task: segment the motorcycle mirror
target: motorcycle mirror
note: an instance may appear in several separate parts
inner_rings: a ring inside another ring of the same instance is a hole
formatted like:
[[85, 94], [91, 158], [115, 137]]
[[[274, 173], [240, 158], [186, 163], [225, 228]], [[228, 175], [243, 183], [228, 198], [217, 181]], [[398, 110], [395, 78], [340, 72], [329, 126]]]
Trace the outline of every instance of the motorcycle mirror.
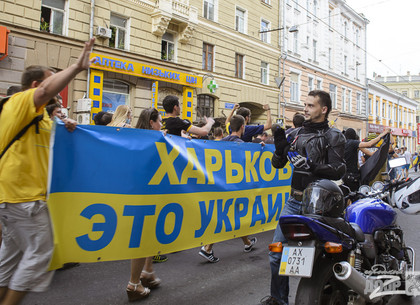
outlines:
[[389, 164], [390, 168], [394, 168], [402, 166], [407, 164], [405, 157], [398, 157], [400, 158], [396, 158], [389, 160]]

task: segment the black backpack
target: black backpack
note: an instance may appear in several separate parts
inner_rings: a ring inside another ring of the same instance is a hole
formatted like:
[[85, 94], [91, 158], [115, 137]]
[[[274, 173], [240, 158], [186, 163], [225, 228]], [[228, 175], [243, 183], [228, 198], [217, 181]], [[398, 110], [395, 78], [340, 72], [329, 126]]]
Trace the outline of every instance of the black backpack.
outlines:
[[[36, 133], [39, 134], [39, 123], [43, 118], [43, 114], [41, 114], [33, 119], [33, 120], [21, 129], [18, 133], [9, 143], [0, 154], [0, 160], [6, 152], [12, 145], [13, 143], [21, 138], [31, 126], [35, 124], [36, 128]], [[0, 102], [0, 114], [1, 114], [3, 107], [8, 100], [9, 100], [10, 96], [3, 98]]]

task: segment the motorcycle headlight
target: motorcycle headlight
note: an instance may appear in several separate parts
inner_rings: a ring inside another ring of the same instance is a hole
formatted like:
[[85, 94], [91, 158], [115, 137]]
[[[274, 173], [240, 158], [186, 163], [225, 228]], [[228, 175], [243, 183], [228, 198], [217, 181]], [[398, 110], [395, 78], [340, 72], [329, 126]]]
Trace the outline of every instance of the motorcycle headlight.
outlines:
[[360, 192], [358, 193], [361, 193], [365, 195], [368, 195], [371, 190], [371, 188], [367, 185], [363, 185], [361, 186], [360, 186], [358, 191]]
[[374, 182], [371, 188], [376, 191], [383, 191], [384, 187], [384, 183], [381, 181], [378, 181]]

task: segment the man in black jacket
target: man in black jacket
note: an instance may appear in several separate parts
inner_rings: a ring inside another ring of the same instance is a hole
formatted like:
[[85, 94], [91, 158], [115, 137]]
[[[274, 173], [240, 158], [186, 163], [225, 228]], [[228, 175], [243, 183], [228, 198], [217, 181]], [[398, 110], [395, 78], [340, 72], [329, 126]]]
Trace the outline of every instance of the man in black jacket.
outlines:
[[[279, 126], [273, 126], [273, 132], [276, 150], [272, 158], [272, 165], [276, 168], [283, 168], [289, 160], [294, 166], [293, 171], [290, 196], [281, 212], [281, 216], [286, 215], [300, 214], [303, 191], [309, 183], [321, 179], [340, 180], [345, 173], [346, 169], [344, 158], [345, 139], [342, 133], [337, 129], [329, 127], [327, 118], [332, 106], [330, 96], [327, 92], [319, 90], [310, 91], [305, 103], [304, 111], [305, 119], [303, 126], [294, 130], [286, 137], [284, 130]], [[271, 280], [271, 295], [260, 303], [265, 305], [288, 304], [289, 284], [288, 276], [279, 276], [279, 268], [282, 253], [270, 252]], [[274, 234], [273, 242], [287, 242], [278, 224]]]

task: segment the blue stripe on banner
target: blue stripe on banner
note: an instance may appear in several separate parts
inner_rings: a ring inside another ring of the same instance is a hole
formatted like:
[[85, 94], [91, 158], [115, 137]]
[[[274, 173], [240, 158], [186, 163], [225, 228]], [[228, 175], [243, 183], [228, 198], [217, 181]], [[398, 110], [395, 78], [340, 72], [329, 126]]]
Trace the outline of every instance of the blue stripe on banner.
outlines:
[[56, 125], [55, 139], [52, 149], [53, 157], [50, 193], [65, 192], [139, 195], [156, 194], [177, 194], [197, 192], [218, 192], [248, 190], [258, 188], [289, 186], [292, 170], [289, 165], [282, 169], [276, 169], [271, 166], [271, 158], [275, 145], [267, 145], [263, 147], [259, 144], [195, 140], [191, 140], [171, 135], [164, 135], [158, 131], [88, 125], [79, 125], [73, 133], [68, 132], [62, 123]]

